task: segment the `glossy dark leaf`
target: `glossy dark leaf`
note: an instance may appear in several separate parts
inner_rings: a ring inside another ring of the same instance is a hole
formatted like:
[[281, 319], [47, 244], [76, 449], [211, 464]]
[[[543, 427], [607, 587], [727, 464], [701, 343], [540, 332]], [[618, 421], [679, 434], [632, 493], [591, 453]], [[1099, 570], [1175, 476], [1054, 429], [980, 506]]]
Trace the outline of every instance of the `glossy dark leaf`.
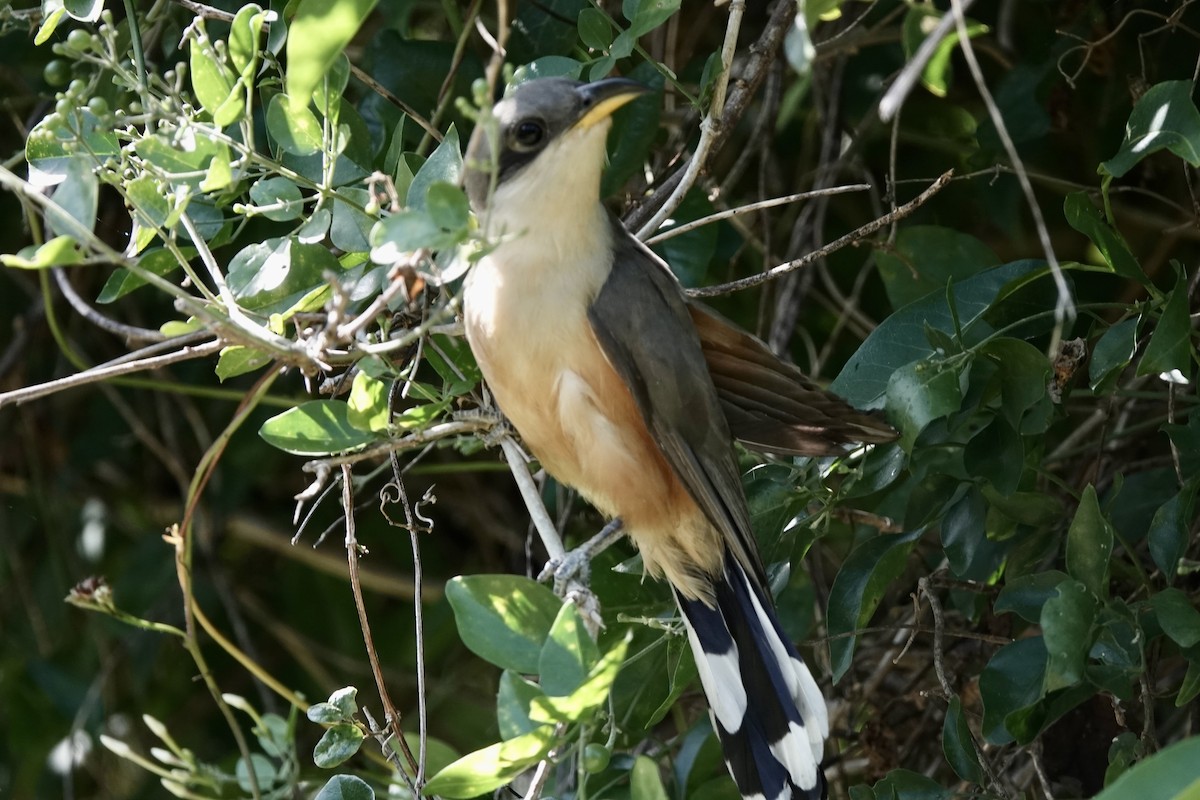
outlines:
[[1010, 577], [1006, 582], [995, 602], [994, 609], [997, 613], [1013, 612], [1027, 621], [1036, 623], [1040, 621], [1043, 607], [1047, 600], [1057, 595], [1058, 586], [1070, 577], [1056, 569], [1048, 571]]
[[1110, 227], [1097, 208], [1093, 205], [1086, 192], [1075, 192], [1068, 195], [1064, 202], [1064, 214], [1071, 227], [1088, 237], [1097, 248], [1110, 268], [1119, 275], [1144, 285], [1150, 282], [1120, 234]]
[[[901, 367], [930, 356], [934, 352], [925, 334], [926, 324], [951, 335], [955, 332], [944, 289], [930, 294], [890, 315], [875, 329], [842, 370], [831, 386], [831, 390], [861, 408], [875, 407], [887, 388], [892, 375]], [[1046, 267], [1042, 261], [1019, 261], [991, 268], [954, 284], [951, 292], [960, 322], [967, 329], [980, 318], [1005, 287], [1014, 280], [1043, 273]]]
[[1137, 375], [1149, 375], [1179, 370], [1186, 376], [1192, 371], [1195, 348], [1191, 341], [1192, 333], [1189, 317], [1188, 281], [1185, 273], [1180, 269], [1176, 282], [1163, 307], [1145, 351], [1137, 367]]
[[933, 225], [912, 225], [901, 228], [893, 245], [876, 253], [876, 264], [892, 306], [898, 309], [935, 292], [944, 292], [947, 283], [957, 283], [978, 274], [1000, 262], [989, 247], [971, 235], [949, 228]]
[[1191, 98], [1192, 82], [1179, 80], [1162, 82], [1151, 87], [1138, 99], [1129, 118], [1123, 143], [1115, 156], [1101, 164], [1101, 171], [1119, 179], [1145, 157], [1166, 148], [1194, 167], [1200, 166], [1200, 114]]
[[959, 697], [955, 696], [950, 699], [944, 720], [942, 734], [943, 751], [948, 762], [959, 777], [968, 782], [979, 783], [983, 780], [982, 771], [975, 748], [969, 725], [964, 715]]
[[1084, 667], [1092, 641], [1092, 626], [1096, 611], [1096, 599], [1079, 580], [1067, 580], [1059, 584], [1055, 595], [1048, 598], [1042, 608], [1040, 619], [1045, 647], [1048, 653], [1045, 675], [1045, 691], [1049, 692], [1075, 685], [1083, 679]]
[[1094, 486], [1089, 484], [1084, 491], [1068, 532], [1066, 556], [1068, 573], [1097, 597], [1104, 598], [1108, 593], [1109, 562], [1112, 554], [1114, 538], [1112, 527], [1100, 509]]
[[979, 677], [979, 687], [983, 708], [982, 733], [987, 740], [996, 746], [1014, 741], [1014, 735], [1005, 724], [1009, 716], [1032, 706], [1043, 697], [1043, 686], [1047, 655], [1046, 647], [1041, 637], [1032, 637], [1018, 640], [999, 649], [992, 657]]
[[850, 667], [857, 637], [850, 635], [869, 621], [890, 583], [903, 569], [909, 553], [923, 532], [917, 530], [908, 533], [893, 535], [880, 535], [861, 544], [847, 558], [834, 580], [830, 592], [828, 626], [830, 635], [830, 654], [834, 682], [840, 680]]

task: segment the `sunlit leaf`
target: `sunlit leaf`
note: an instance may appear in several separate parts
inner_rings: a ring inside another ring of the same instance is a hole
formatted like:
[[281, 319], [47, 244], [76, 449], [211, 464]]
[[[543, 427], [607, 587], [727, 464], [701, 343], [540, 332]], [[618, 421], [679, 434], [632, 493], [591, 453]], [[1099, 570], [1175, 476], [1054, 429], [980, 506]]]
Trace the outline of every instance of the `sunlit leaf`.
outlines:
[[258, 433], [269, 444], [292, 454], [310, 456], [328, 455], [356, 449], [377, 440], [375, 435], [355, 428], [349, 423], [347, 406], [344, 402], [329, 400], [313, 400], [286, 411], [264, 422]]
[[537, 674], [542, 649], [562, 604], [549, 588], [529, 579], [511, 575], [473, 575], [457, 577], [446, 583], [446, 593], [454, 612], [459, 634], [466, 646], [482, 658], [503, 668], [526, 674]]
[[1125, 138], [1116, 155], [1100, 165], [1100, 171], [1116, 178], [1122, 177], [1146, 156], [1163, 149], [1167, 149], [1194, 167], [1200, 166], [1200, 113], [1191, 97], [1193, 86], [1191, 81], [1165, 81], [1150, 87], [1135, 104], [1126, 126]]
[[425, 793], [431, 796], [440, 796], [448, 798], [470, 798], [490, 792], [510, 781], [526, 769], [546, 757], [555, 742], [554, 726], [544, 725], [524, 735], [491, 746], [464, 756], [433, 776], [425, 786]]

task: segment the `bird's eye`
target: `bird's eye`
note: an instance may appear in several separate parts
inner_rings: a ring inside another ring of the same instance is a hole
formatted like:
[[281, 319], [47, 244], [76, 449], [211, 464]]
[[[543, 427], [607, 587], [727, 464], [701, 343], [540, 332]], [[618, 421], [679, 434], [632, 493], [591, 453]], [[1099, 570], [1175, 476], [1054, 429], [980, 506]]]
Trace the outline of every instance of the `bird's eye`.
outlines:
[[545, 127], [539, 120], [526, 119], [518, 123], [513, 130], [513, 139], [518, 148], [526, 150], [531, 150], [541, 144], [545, 136]]

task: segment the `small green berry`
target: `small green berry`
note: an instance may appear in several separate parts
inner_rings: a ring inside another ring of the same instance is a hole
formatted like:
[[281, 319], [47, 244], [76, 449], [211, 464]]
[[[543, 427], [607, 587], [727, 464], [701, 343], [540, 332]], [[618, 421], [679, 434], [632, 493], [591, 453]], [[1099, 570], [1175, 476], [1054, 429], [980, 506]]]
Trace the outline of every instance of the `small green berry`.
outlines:
[[84, 29], [76, 28], [69, 33], [66, 40], [67, 47], [72, 51], [78, 53], [83, 53], [91, 49], [93, 45], [93, 35]]
[[43, 70], [43, 78], [46, 83], [53, 87], [62, 87], [67, 85], [71, 79], [71, 67], [65, 60], [59, 59], [54, 59], [47, 63]]
[[591, 774], [595, 774], [601, 772], [608, 767], [611, 759], [611, 752], [609, 748], [599, 743], [590, 743], [584, 749], [582, 758], [585, 771]]

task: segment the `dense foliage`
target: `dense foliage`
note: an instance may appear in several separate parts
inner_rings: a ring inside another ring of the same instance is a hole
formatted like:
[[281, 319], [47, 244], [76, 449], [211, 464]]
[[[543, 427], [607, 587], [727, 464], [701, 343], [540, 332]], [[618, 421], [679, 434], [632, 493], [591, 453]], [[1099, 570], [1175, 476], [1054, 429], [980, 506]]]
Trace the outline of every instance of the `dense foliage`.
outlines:
[[547, 555], [528, 520], [542, 510], [571, 545], [597, 532], [604, 520], [520, 458], [519, 443], [496, 415], [456, 323], [461, 269], [485, 247], [458, 183], [464, 142], [506, 84], [540, 75], [632, 76], [656, 90], [617, 113], [604, 193], [690, 287], [712, 289], [712, 302], [856, 405], [884, 413], [901, 434], [896, 443], [828, 460], [743, 457], [745, 486], [781, 613], [831, 701], [830, 787], [837, 798], [1158, 797], [1195, 796], [1200, 658], [1197, 374], [1200, 6], [1195, 2], [945, 2], [593, 0], [301, 0], [279, 5], [20, 0], [0, 10], [0, 209], [0, 432], [0, 793], [7, 797], [335, 797], [484, 795], [508, 784], [525, 797], [733, 798], [674, 606], [625, 541], [595, 557], [588, 584], [536, 582]]

